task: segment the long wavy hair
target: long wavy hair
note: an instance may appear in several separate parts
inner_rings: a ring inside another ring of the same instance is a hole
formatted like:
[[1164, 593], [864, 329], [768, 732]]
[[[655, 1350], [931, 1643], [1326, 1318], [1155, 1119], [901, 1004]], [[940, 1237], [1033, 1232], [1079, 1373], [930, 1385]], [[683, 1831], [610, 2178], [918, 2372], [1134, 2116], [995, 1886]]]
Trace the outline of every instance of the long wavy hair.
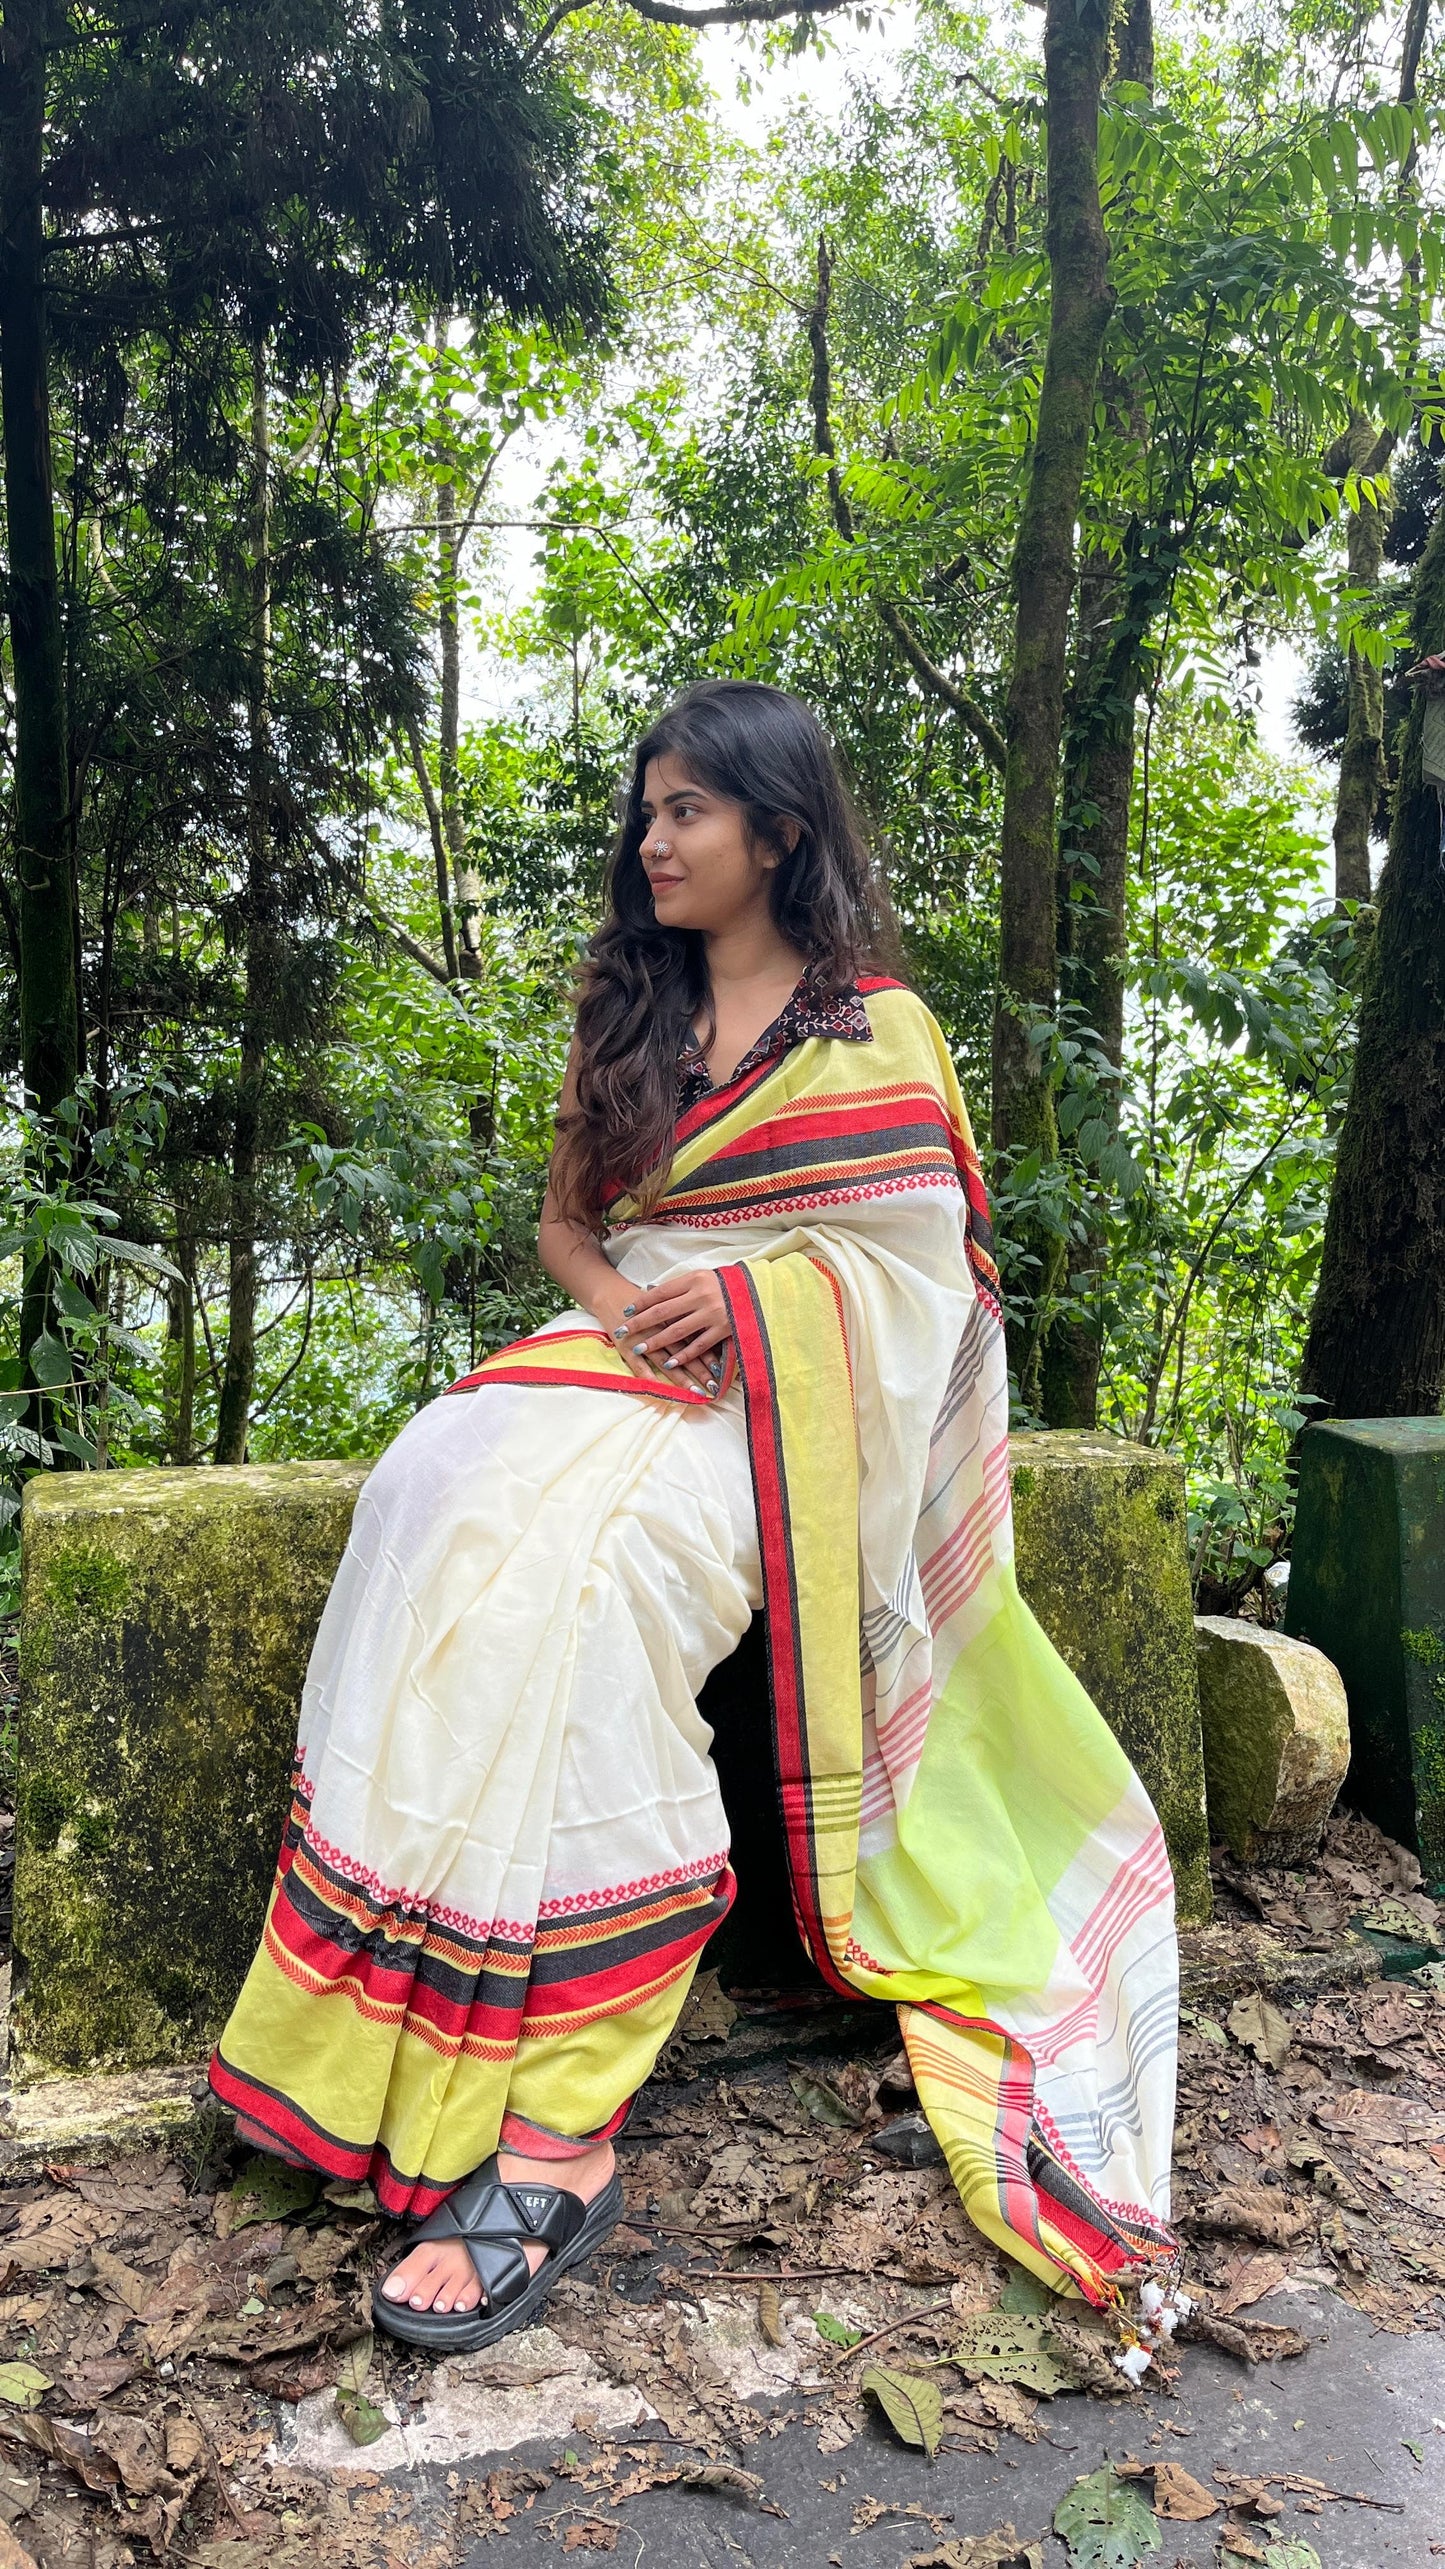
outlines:
[[694, 684], [654, 722], [638, 743], [607, 877], [607, 914], [586, 951], [577, 1009], [578, 1067], [575, 1111], [561, 1119], [551, 1185], [561, 1211], [594, 1225], [615, 1188], [626, 1189], [648, 1210], [661, 1194], [675, 1135], [678, 1061], [698, 1014], [713, 1014], [703, 935], [658, 925], [640, 849], [649, 828], [642, 809], [646, 768], [662, 755], [675, 759], [691, 781], [741, 805], [750, 843], [779, 859], [768, 879], [772, 915], [820, 996], [838, 993], [866, 969], [899, 970], [897, 931], [890, 903], [826, 737], [813, 714], [797, 699], [765, 684], [721, 679]]

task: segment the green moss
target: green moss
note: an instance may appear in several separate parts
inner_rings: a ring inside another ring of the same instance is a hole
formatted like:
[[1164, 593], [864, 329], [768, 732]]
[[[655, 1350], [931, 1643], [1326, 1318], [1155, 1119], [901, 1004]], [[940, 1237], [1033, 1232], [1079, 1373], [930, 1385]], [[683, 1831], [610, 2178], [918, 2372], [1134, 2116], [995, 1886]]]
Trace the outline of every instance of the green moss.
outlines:
[[132, 1582], [130, 1567], [97, 1545], [83, 1543], [53, 1559], [45, 1582], [46, 1600], [56, 1614], [63, 1617], [112, 1615], [122, 1607]]
[[56, 1845], [70, 1812], [72, 1799], [59, 1779], [45, 1771], [22, 1777], [19, 1799], [21, 1828], [37, 1851], [48, 1852]]
[[1158, 1811], [1173, 1863], [1181, 1920], [1207, 1919], [1211, 1904], [1198, 1689], [1191, 1595], [1184, 1539], [1184, 1495], [1181, 1469], [1173, 1457], [1086, 1431], [1050, 1431], [1010, 1439], [1019, 1586], [1056, 1647], [1087, 1689], [1133, 1763]]
[[254, 1951], [284, 1818], [300, 1691], [311, 1643], [367, 1466], [307, 1464], [238, 1469], [62, 1475], [29, 1486], [23, 1521], [20, 1780], [15, 1906], [17, 2038], [26, 2070], [148, 2066], [197, 2056], [218, 2033]]

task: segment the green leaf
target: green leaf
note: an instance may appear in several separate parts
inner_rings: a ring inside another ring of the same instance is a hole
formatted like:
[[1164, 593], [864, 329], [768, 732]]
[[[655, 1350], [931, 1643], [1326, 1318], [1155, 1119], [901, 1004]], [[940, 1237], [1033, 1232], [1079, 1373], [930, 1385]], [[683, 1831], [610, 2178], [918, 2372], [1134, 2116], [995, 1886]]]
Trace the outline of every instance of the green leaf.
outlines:
[[997, 2309], [1015, 2315], [1039, 2315], [1056, 2309], [1058, 2297], [1048, 2285], [1023, 2267], [1014, 2267], [999, 2297]]
[[314, 2172], [292, 2168], [277, 2159], [256, 2157], [231, 2189], [232, 2231], [263, 2222], [290, 2219], [314, 2204], [321, 2189], [321, 2180]]
[[1079, 2481], [1054, 2511], [1053, 2530], [1068, 2543], [1070, 2569], [1136, 2569], [1148, 2554], [1161, 2548], [1162, 2537], [1153, 2513], [1136, 2491], [1119, 2480], [1111, 2467], [1107, 2467]]
[[338, 2391], [336, 2403], [338, 2416], [350, 2439], [357, 2445], [364, 2446], [374, 2442], [386, 2431], [389, 2422], [383, 2411], [362, 2394], [343, 2395]]
[[940, 2388], [931, 2378], [898, 2371], [890, 2367], [871, 2365], [863, 2372], [861, 2388], [877, 2400], [902, 2441], [933, 2458], [942, 2436], [942, 2398]]
[[98, 1448], [94, 1441], [80, 1433], [63, 1426], [56, 1426], [50, 1431], [54, 1443], [87, 1465], [95, 1463], [98, 1457]]
[[56, 1303], [65, 1318], [80, 1323], [94, 1323], [99, 1316], [95, 1305], [90, 1298], [64, 1276], [56, 1276], [53, 1288]]
[[1270, 2543], [1265, 2552], [1265, 2569], [1324, 2569], [1320, 2556], [1309, 2542], [1291, 2541]]
[[1050, 2334], [1047, 2314], [1037, 2311], [1011, 2311], [1001, 2307], [965, 2325], [950, 2358], [972, 2377], [1017, 2383], [1047, 2398], [1078, 2387], [1077, 2375]]
[[70, 1382], [72, 1370], [71, 1355], [62, 1340], [48, 1332], [44, 1332], [33, 1342], [30, 1352], [30, 1368], [35, 1382], [45, 1389], [55, 1389]]
[[815, 2326], [820, 2336], [830, 2343], [849, 2349], [859, 2343], [864, 2332], [848, 2325], [826, 2312], [815, 2313]]
[[45, 2392], [53, 2387], [52, 2379], [32, 2364], [22, 2360], [0, 2363], [0, 2400], [15, 2408], [30, 2410], [38, 2406]]

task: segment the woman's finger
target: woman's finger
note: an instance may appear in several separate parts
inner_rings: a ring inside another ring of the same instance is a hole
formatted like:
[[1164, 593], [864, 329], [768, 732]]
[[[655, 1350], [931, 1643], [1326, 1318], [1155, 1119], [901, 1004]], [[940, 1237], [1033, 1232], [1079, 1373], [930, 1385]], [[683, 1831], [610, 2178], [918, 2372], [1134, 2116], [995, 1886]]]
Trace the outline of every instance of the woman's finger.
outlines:
[[665, 1357], [678, 1354], [685, 1342], [706, 1345], [719, 1343], [730, 1335], [729, 1328], [705, 1313], [694, 1310], [667, 1324], [649, 1329], [645, 1340], [636, 1342], [636, 1352]]

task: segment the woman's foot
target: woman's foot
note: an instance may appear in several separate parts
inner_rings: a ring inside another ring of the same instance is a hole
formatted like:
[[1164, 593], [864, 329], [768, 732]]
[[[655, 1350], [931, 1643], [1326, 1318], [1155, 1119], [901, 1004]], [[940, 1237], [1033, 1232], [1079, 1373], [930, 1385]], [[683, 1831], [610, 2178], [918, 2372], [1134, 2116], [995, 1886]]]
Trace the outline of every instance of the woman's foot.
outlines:
[[[386, 2299], [406, 2303], [415, 2311], [469, 2312], [478, 2308], [484, 2297], [469, 2251], [462, 2241], [421, 2241], [389, 2274], [380, 2288]], [[613, 2176], [615, 2161], [611, 2143], [604, 2143], [584, 2155], [562, 2161], [533, 2160], [505, 2150], [498, 2153], [498, 2173], [503, 2183], [528, 2182], [563, 2188], [589, 2206]], [[535, 2273], [550, 2251], [543, 2243], [522, 2241], [530, 2272]]]

